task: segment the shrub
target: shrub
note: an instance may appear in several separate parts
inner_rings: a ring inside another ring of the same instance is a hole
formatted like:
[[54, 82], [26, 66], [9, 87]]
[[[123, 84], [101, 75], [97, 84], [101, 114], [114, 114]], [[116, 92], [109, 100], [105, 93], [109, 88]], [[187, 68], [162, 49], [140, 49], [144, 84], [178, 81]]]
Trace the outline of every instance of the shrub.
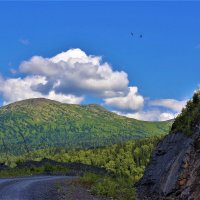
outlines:
[[180, 132], [182, 132], [186, 134], [187, 135], [193, 135], [191, 134], [195, 131], [194, 130], [199, 123], [200, 117], [200, 90], [199, 90], [195, 92], [192, 99], [187, 102], [186, 107], [182, 109], [182, 111], [176, 118], [173, 124], [171, 129], [171, 133]]
[[49, 173], [53, 171], [54, 169], [54, 167], [53, 166], [49, 164], [45, 164], [44, 168], [44, 172]]
[[135, 190], [133, 186], [133, 182], [129, 179], [124, 177], [113, 177], [105, 175], [99, 175], [92, 173], [85, 173], [78, 181], [80, 184], [89, 186], [93, 195], [109, 197], [111, 197], [118, 200], [135, 200]]

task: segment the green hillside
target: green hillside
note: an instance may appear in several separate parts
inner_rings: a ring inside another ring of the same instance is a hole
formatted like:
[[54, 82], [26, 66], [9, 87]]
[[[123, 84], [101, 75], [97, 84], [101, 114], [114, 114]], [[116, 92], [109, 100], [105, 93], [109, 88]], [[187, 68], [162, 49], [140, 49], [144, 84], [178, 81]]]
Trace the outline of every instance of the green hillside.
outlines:
[[171, 133], [181, 132], [189, 136], [193, 134], [195, 130], [195, 129], [199, 129], [200, 113], [200, 90], [197, 90], [194, 94], [192, 98], [192, 99], [189, 100], [186, 105], [185, 108], [182, 109], [182, 111], [175, 119], [170, 132]]
[[75, 105], [63, 104], [55, 101], [39, 98], [41, 99], [31, 99], [18, 102], [2, 107], [0, 107], [0, 152], [15, 154], [19, 154], [36, 149], [40, 149], [52, 147], [63, 147], [67, 149], [82, 148], [90, 148], [107, 145], [129, 140], [147, 137], [155, 135], [162, 135], [167, 134], [171, 126], [172, 121], [162, 122], [145, 122], [120, 116], [107, 110], [100, 106], [92, 104], [90, 105]]

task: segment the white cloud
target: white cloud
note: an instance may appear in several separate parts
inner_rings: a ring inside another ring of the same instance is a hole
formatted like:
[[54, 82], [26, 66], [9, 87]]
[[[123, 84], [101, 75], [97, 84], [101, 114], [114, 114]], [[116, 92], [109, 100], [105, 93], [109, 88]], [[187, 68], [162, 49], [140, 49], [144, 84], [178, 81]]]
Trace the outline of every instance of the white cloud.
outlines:
[[50, 99], [59, 101], [65, 103], [80, 103], [83, 99], [83, 97], [77, 97], [73, 95], [69, 95], [57, 94], [53, 90], [48, 93], [49, 94], [44, 95], [37, 91], [34, 91], [32, 88], [39, 84], [44, 84], [47, 82], [44, 76], [28, 76], [23, 79], [21, 78], [14, 78], [6, 79], [0, 78], [0, 85], [1, 85], [0, 89], [0, 93], [4, 100], [4, 105], [10, 103], [21, 100], [31, 98], [37, 98], [42, 97]]
[[80, 104], [84, 99], [84, 97], [82, 96], [80, 97], [69, 94], [68, 95], [60, 94], [56, 94], [55, 91], [51, 90], [53, 91], [50, 91], [48, 95], [41, 95], [45, 98], [46, 98], [62, 102], [63, 103], [76, 104]]
[[[9, 78], [5, 79], [0, 77], [0, 94], [3, 98], [5, 104], [25, 99], [42, 97], [47, 98], [65, 103], [79, 104], [83, 101], [85, 96], [90, 96], [99, 98], [103, 100], [105, 105], [109, 106], [116, 110], [119, 114], [134, 118], [141, 120], [152, 121], [161, 121], [171, 119], [175, 117], [177, 113], [181, 111], [186, 102], [187, 101], [178, 101], [174, 99], [161, 99], [149, 101], [145, 101], [143, 96], [139, 95], [137, 86], [129, 86], [128, 76], [126, 72], [113, 70], [111, 65], [105, 62], [102, 62], [102, 58], [99, 56], [88, 55], [83, 51], [79, 49], [71, 49], [69, 50], [58, 54], [50, 58], [45, 58], [41, 56], [34, 56], [30, 59], [22, 62], [20, 65], [19, 70], [15, 70], [11, 69], [11, 73], [18, 74], [20, 72], [24, 73], [24, 78]], [[162, 107], [169, 111], [161, 112], [157, 107]]]
[[124, 96], [115, 97], [109, 98], [104, 99], [106, 105], [108, 105], [116, 109], [123, 110], [137, 110], [142, 108], [144, 103], [144, 98], [140, 95], [138, 93], [138, 88], [136, 87], [129, 87], [129, 89], [128, 93]]
[[187, 101], [186, 100], [180, 101], [173, 99], [157, 99], [159, 100], [154, 100], [149, 102], [149, 105], [154, 106], [159, 106], [167, 108], [172, 110], [176, 112], [181, 112], [182, 108], [185, 106]]
[[33, 56], [30, 60], [22, 62], [20, 66], [20, 72], [27, 73], [33, 75], [41, 75], [46, 77], [47, 82], [45, 85], [41, 85], [35, 89], [40, 91], [44, 93], [49, 91], [55, 84], [59, 82], [54, 89], [57, 92], [68, 94], [66, 93], [71, 93], [75, 95], [81, 95], [88, 94], [93, 96], [106, 98], [107, 97], [113, 97], [122, 95], [127, 92], [128, 86], [128, 82], [127, 74], [123, 71], [113, 71], [112, 67], [107, 63], [101, 63], [102, 60], [101, 57], [88, 55], [80, 49], [72, 49], [65, 52], [59, 54], [51, 58], [44, 58], [40, 56]]
[[150, 110], [148, 111], [141, 111], [133, 113], [124, 113], [115, 111], [116, 114], [117, 112], [117, 114], [131, 118], [132, 118], [145, 121], [164, 121], [168, 120], [173, 119], [177, 116], [177, 113], [167, 112], [162, 112], [158, 110]]

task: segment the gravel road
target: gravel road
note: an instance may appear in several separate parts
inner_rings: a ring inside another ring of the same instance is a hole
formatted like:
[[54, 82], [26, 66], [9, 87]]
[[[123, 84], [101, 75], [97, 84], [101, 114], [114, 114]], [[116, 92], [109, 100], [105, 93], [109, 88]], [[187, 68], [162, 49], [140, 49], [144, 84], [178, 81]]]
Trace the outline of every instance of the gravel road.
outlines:
[[56, 184], [60, 184], [58, 183], [64, 181], [69, 181], [74, 179], [77, 177], [63, 176], [29, 176], [31, 177], [12, 178], [0, 179], [0, 200], [43, 200], [50, 199], [54, 200], [55, 197], [49, 197], [50, 191], [55, 190]]

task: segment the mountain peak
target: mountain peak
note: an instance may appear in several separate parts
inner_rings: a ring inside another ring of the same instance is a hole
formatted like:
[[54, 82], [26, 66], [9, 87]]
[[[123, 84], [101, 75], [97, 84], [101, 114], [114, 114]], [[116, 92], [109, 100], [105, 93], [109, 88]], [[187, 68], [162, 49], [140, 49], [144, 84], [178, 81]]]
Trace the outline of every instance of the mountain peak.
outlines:
[[145, 122], [120, 116], [107, 110], [99, 105], [93, 104], [85, 105], [65, 104], [52, 100], [41, 98], [36, 98], [34, 99], [29, 99], [13, 103], [0, 108], [0, 135], [3, 139], [0, 138], [0, 149], [3, 144], [3, 140], [7, 148], [12, 152], [21, 152], [25, 151], [27, 146], [30, 150], [40, 148], [44, 145], [54, 147], [58, 147], [60, 146], [68, 148], [87, 148], [107, 145], [129, 140], [130, 139], [136, 139], [156, 135], [162, 135], [167, 134], [171, 123], [169, 122]]

